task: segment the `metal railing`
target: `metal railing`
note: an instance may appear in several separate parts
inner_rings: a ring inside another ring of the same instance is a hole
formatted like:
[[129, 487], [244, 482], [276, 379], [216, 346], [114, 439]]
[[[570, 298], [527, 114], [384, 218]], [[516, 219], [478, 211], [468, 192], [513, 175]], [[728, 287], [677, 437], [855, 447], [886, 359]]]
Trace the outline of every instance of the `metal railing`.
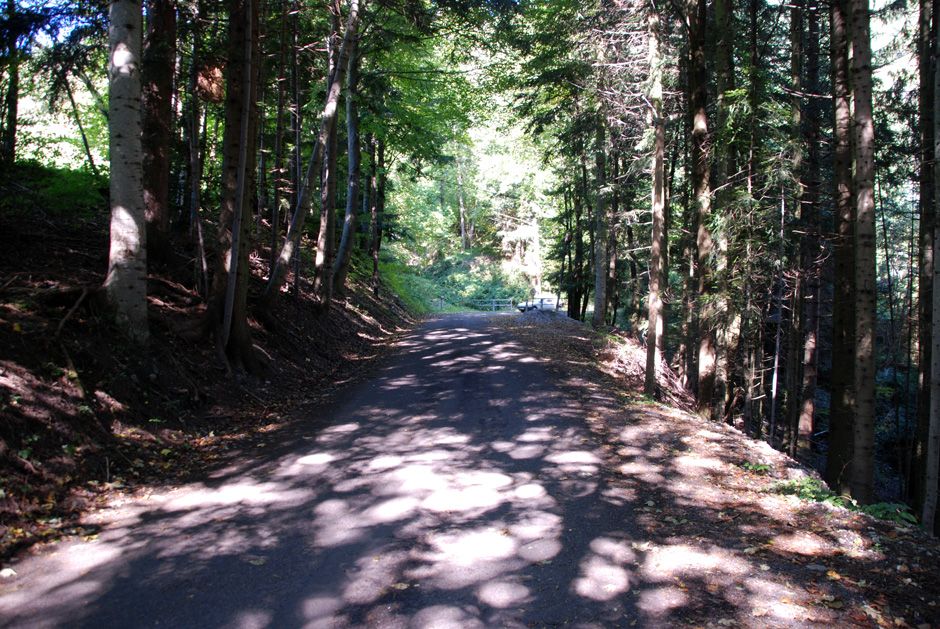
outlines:
[[515, 305], [514, 299], [483, 299], [471, 300], [471, 304], [475, 309], [482, 310], [496, 311], [507, 310], [512, 311]]

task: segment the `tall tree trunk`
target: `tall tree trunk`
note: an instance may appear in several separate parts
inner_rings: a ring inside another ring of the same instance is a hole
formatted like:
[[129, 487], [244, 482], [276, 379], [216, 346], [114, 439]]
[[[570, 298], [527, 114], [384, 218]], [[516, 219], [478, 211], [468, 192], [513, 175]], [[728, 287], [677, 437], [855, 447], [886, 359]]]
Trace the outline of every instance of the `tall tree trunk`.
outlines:
[[359, 210], [361, 166], [361, 152], [359, 128], [359, 118], [357, 98], [359, 57], [357, 45], [358, 41], [354, 40], [350, 55], [347, 81], [348, 85], [346, 98], [347, 112], [348, 180], [345, 216], [342, 235], [333, 272], [333, 286], [337, 294], [343, 293], [357, 230], [357, 219]]
[[176, 0], [147, 0], [147, 23], [142, 60], [142, 129], [145, 215], [147, 224], [147, 235], [150, 261], [167, 262], [171, 254], [169, 238], [170, 218], [169, 198], [170, 150], [174, 129], [172, 104], [176, 55]]
[[690, 0], [688, 6], [690, 55], [688, 84], [691, 128], [691, 175], [696, 216], [697, 244], [696, 255], [697, 259], [696, 270], [698, 282], [698, 369], [697, 410], [704, 417], [711, 418], [714, 393], [716, 359], [715, 314], [712, 296], [715, 292], [713, 272], [711, 267], [714, 244], [710, 230], [711, 212], [711, 191], [709, 165], [709, 136], [706, 103], [706, 60], [705, 56], [706, 18], [706, 0]]
[[[818, 360], [819, 306], [821, 280], [820, 275], [819, 244], [819, 184], [820, 180], [819, 133], [820, 124], [818, 104], [814, 101], [808, 104], [806, 109], [807, 127], [806, 135], [807, 155], [806, 185], [804, 191], [803, 213], [807, 229], [802, 266], [804, 270], [805, 284], [802, 370], [803, 374], [798, 425], [798, 447], [807, 453], [811, 450], [815, 424], [815, 403], [817, 384]], [[819, 89], [819, 6], [812, 5], [807, 12], [807, 32], [806, 67], [809, 90], [814, 93]]]
[[286, 60], [287, 14], [287, 0], [284, 0], [280, 23], [280, 35], [279, 42], [276, 96], [275, 142], [272, 171], [274, 172], [271, 220], [271, 235], [269, 268], [273, 270], [276, 260], [276, 249], [280, 234], [281, 210], [281, 203], [282, 195], [285, 185], [283, 161], [284, 145], [284, 85], [287, 80], [285, 64]]
[[607, 245], [606, 172], [606, 137], [603, 117], [598, 113], [597, 120], [597, 145], [595, 151], [596, 183], [597, 190], [596, 197], [595, 224], [595, 271], [594, 294], [594, 310], [592, 318], [592, 327], [596, 328], [604, 325], [606, 317], [607, 295], [607, 268], [608, 264]]
[[[933, 266], [932, 291], [932, 346], [931, 350], [929, 419], [927, 427], [923, 455], [924, 464], [923, 499], [921, 522], [928, 533], [935, 535], [937, 527], [938, 485], [940, 481], [940, 264]], [[934, 181], [940, 180], [940, 130], [936, 127], [940, 119], [940, 100], [935, 99], [933, 112], [934, 132], [934, 149], [933, 153]], [[940, 50], [940, 37], [935, 43], [933, 94], [940, 94], [940, 65], [937, 61]], [[935, 219], [933, 229], [933, 261], [940, 259], [940, 225]], [[935, 207], [940, 201], [934, 190], [934, 217], [940, 214]]]
[[833, 88], [833, 142], [834, 260], [833, 332], [832, 364], [838, 367], [832, 370], [830, 421], [825, 479], [830, 488], [836, 493], [848, 493], [854, 455], [855, 353], [855, 277], [854, 212], [852, 174], [850, 95], [849, 86], [847, 0], [837, 0], [831, 4], [830, 26], [831, 56], [831, 80]]
[[[715, 175], [716, 202], [719, 212], [727, 216], [734, 216], [735, 185], [730, 177], [734, 164], [735, 147], [732, 142], [733, 135], [730, 126], [730, 106], [728, 102], [729, 94], [734, 88], [733, 37], [733, 22], [734, 0], [716, 0], [715, 4], [718, 38], [716, 49], [716, 62], [717, 96], [716, 110]], [[732, 301], [730, 280], [729, 221], [715, 231], [715, 252], [717, 256], [715, 267], [716, 290], [715, 297], [715, 373], [711, 417], [716, 420], [724, 419], [731, 392], [729, 380], [732, 371], [733, 347], [739, 320], [730, 305]]]
[[382, 221], [384, 219], [386, 174], [385, 169], [385, 146], [383, 140], [376, 138], [374, 142], [373, 169], [373, 182], [374, 198], [372, 208], [372, 236], [371, 251], [373, 263], [373, 293], [375, 297], [379, 297], [379, 253], [383, 234]]
[[647, 354], [644, 388], [644, 394], [653, 399], [657, 394], [657, 374], [663, 348], [663, 320], [661, 286], [663, 275], [664, 222], [665, 195], [664, 166], [665, 134], [662, 112], [663, 87], [662, 82], [662, 55], [660, 49], [660, 29], [659, 16], [655, 8], [650, 5], [648, 13], [650, 83], [650, 116], [654, 131], [652, 194], [652, 228], [648, 309]]
[[142, 18], [141, 0], [112, 0], [110, 7], [109, 54], [109, 127], [111, 170], [110, 189], [111, 211], [109, 269], [104, 285], [106, 299], [116, 318], [118, 326], [135, 342], [145, 343], [149, 337], [147, 313], [147, 254], [142, 182], [142, 152], [140, 138], [140, 108], [141, 88], [140, 65]]
[[922, 513], [926, 489], [924, 482], [926, 471], [925, 455], [931, 416], [932, 351], [933, 269], [933, 237], [936, 220], [936, 201], [934, 156], [935, 130], [935, 107], [936, 93], [934, 85], [937, 61], [934, 57], [940, 13], [940, 0], [920, 0], [918, 47], [920, 89], [919, 94], [920, 132], [921, 136], [919, 232], [918, 327], [918, 362], [919, 370], [917, 424], [911, 457], [911, 467], [909, 477], [909, 491], [915, 513]]
[[250, 242], [250, 224], [251, 210], [248, 191], [248, 162], [253, 151], [252, 116], [257, 115], [253, 96], [255, 45], [257, 29], [257, 0], [231, 0], [229, 23], [229, 49], [226, 84], [225, 123], [223, 134], [223, 149], [222, 182], [216, 264], [211, 288], [207, 313], [220, 349], [231, 362], [231, 368], [239, 372], [252, 368], [254, 362], [247, 319], [248, 254]]
[[[333, 288], [332, 283], [335, 254], [335, 206], [338, 183], [338, 126], [334, 123], [329, 134], [325, 151], [321, 182], [320, 207], [320, 220], [315, 263], [316, 273], [314, 287], [314, 292], [318, 299], [318, 310], [321, 315], [328, 316], [331, 307]], [[339, 66], [341, 16], [338, 1], [331, 4], [332, 31], [328, 47], [328, 94], [330, 90], [330, 83], [337, 79]], [[355, 45], [355, 39], [348, 41], [347, 54], [351, 56], [351, 52]]]
[[298, 195], [296, 207], [285, 242], [264, 292], [259, 302], [260, 308], [265, 309], [269, 307], [283, 285], [286, 276], [287, 266], [291, 261], [303, 231], [303, 226], [310, 209], [310, 181], [311, 173], [319, 171], [322, 167], [326, 146], [331, 133], [336, 128], [339, 98], [344, 81], [348, 60], [350, 41], [357, 36], [360, 17], [360, 0], [352, 0], [351, 4], [336, 74], [330, 87], [326, 104], [323, 111], [320, 129], [311, 159]]
[[99, 172], [90, 149], [88, 140], [80, 115], [69, 80], [67, 78], [65, 82], [65, 87], [76, 124], [79, 130], [87, 160], [91, 171], [97, 177]]
[[584, 249], [583, 232], [581, 223], [582, 215], [582, 199], [577, 190], [573, 190], [572, 204], [574, 215], [574, 222], [573, 229], [575, 236], [574, 257], [571, 263], [570, 271], [573, 281], [568, 293], [568, 316], [573, 319], [580, 319], [580, 311], [583, 292], [583, 283]]
[[[18, 118], [19, 76], [20, 57], [17, 38], [18, 34], [12, 29], [6, 34], [7, 44], [6, 56], [7, 61], [5, 70], [8, 76], [7, 89], [4, 99], [4, 109], [6, 116], [2, 126], [2, 135], [0, 135], [0, 168], [12, 165], [16, 158], [16, 145]], [[8, 15], [12, 20], [17, 11], [17, 0], [7, 0], [7, 9]]]
[[854, 431], [854, 458], [850, 488], [852, 497], [863, 504], [869, 504], [873, 498], [874, 460], [874, 443], [876, 419], [876, 368], [875, 335], [877, 320], [877, 295], [874, 184], [874, 133], [872, 95], [872, 79], [869, 0], [851, 0], [852, 28], [852, 77], [855, 135], [856, 193], [855, 241], [856, 247], [856, 284], [855, 369], [856, 411]]
[[460, 146], [455, 136], [455, 161], [457, 182], [459, 221], [459, 226], [461, 242], [461, 252], [465, 253], [468, 248], [464, 192], [464, 178], [463, 165], [460, 153]]

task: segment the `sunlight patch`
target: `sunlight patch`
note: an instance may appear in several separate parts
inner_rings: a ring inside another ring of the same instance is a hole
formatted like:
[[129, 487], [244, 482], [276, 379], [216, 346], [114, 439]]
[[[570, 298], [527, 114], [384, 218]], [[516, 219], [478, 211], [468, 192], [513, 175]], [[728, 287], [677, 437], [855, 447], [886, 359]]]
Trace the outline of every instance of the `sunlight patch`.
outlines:
[[481, 629], [485, 626], [479, 619], [471, 615], [462, 609], [450, 606], [438, 605], [420, 610], [414, 617], [410, 625], [416, 629]]
[[271, 618], [270, 612], [255, 610], [240, 611], [230, 625], [239, 629], [262, 629], [270, 626]]
[[491, 582], [483, 585], [478, 589], [477, 594], [480, 601], [491, 607], [503, 609], [511, 606], [520, 605], [528, 600], [530, 593], [528, 588], [518, 583], [506, 582]]
[[337, 459], [336, 457], [329, 453], [323, 452], [321, 453], [317, 453], [304, 456], [297, 460], [298, 465], [325, 465]]
[[636, 605], [639, 610], [648, 615], [653, 617], [666, 615], [673, 609], [686, 605], [688, 601], [688, 596], [676, 586], [667, 586], [665, 587], [643, 590]]
[[445, 489], [436, 491], [424, 501], [422, 506], [432, 511], [442, 512], [453, 511], [466, 511], [476, 509], [491, 509], [503, 501], [502, 494], [490, 488], [479, 486], [472, 486], [461, 489]]
[[717, 571], [727, 574], [744, 574], [748, 572], [748, 567], [745, 561], [729, 557], [723, 553], [705, 552], [693, 547], [682, 545], [656, 548], [649, 554], [642, 570], [644, 578], [654, 581], [662, 581], [670, 579], [675, 576], [686, 576], [702, 574], [708, 571]]
[[580, 595], [598, 601], [607, 601], [617, 597], [627, 591], [630, 585], [629, 575], [625, 569], [610, 562], [599, 556], [593, 556], [581, 563], [581, 577], [577, 578], [574, 583], [575, 591]]

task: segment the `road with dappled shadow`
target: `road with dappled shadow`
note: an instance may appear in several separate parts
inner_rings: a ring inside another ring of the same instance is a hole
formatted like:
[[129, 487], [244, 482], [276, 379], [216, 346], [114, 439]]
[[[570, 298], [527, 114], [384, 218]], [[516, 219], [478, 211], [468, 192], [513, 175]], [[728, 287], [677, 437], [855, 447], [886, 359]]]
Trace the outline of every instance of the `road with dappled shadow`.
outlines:
[[616, 627], [657, 625], [654, 614], [630, 591], [639, 586], [632, 572], [637, 547], [630, 503], [607, 482], [602, 451], [584, 425], [585, 406], [553, 385], [545, 364], [526, 351], [487, 315], [448, 315], [427, 322], [401, 341], [396, 354], [372, 379], [343, 392], [331, 408], [313, 412], [321, 417], [299, 420], [277, 446], [250, 454], [253, 458], [165, 494], [125, 505], [110, 514], [114, 520], [94, 542], [75, 543], [18, 564], [16, 581], [0, 591], [0, 624], [17, 627], [72, 626], [103, 627]]

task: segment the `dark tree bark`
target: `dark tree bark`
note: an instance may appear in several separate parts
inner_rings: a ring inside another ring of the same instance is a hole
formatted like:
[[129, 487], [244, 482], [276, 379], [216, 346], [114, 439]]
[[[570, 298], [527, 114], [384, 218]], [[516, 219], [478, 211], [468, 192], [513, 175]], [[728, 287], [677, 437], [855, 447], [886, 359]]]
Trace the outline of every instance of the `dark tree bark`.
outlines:
[[853, 231], [854, 219], [852, 178], [851, 131], [847, 23], [847, 0], [839, 0], [832, 3], [830, 19], [831, 63], [831, 78], [833, 89], [834, 124], [833, 131], [834, 273], [832, 365], [838, 366], [833, 369], [828, 454], [824, 479], [835, 493], [848, 493], [854, 449], [854, 386], [855, 260]]
[[171, 254], [169, 239], [170, 217], [169, 198], [170, 152], [174, 126], [172, 104], [176, 58], [176, 0], [146, 0], [147, 24], [142, 57], [142, 131], [144, 200], [150, 261], [167, 262]]
[[933, 236], [936, 219], [936, 202], [934, 157], [935, 133], [935, 93], [934, 79], [937, 61], [934, 57], [937, 34], [937, 26], [940, 21], [940, 3], [936, 0], [920, 0], [918, 48], [920, 88], [919, 101], [921, 148], [920, 170], [918, 316], [918, 362], [919, 370], [917, 424], [911, 456], [911, 467], [909, 477], [909, 491], [914, 513], [922, 513], [926, 489], [924, 482], [926, 446], [930, 419], [932, 369], [932, 333], [934, 250]]
[[240, 372], [255, 367], [247, 315], [247, 290], [250, 271], [248, 263], [251, 208], [248, 191], [249, 161], [254, 150], [254, 139], [252, 117], [257, 115], [254, 92], [257, 52], [257, 30], [258, 0], [231, 0], [229, 23], [229, 43], [223, 140], [222, 182], [216, 264], [210, 291], [207, 315], [218, 345], [228, 360], [230, 370]]
[[607, 234], [606, 179], [606, 137], [603, 118], [598, 114], [597, 125], [597, 145], [595, 151], [596, 185], [595, 232], [595, 271], [594, 294], [594, 309], [591, 325], [596, 328], [604, 324], [606, 317], [607, 295]]
[[707, 4], [705, 0], [689, 0], [687, 16], [690, 48], [689, 55], [688, 88], [689, 115], [691, 127], [691, 174], [696, 217], [697, 244], [696, 251], [696, 265], [698, 300], [696, 311], [698, 315], [698, 347], [697, 410], [704, 417], [711, 418], [714, 394], [716, 358], [715, 313], [711, 298], [715, 291], [712, 258], [714, 244], [709, 225], [711, 218], [711, 191], [708, 142], [709, 136], [706, 103], [706, 62], [705, 49]]

